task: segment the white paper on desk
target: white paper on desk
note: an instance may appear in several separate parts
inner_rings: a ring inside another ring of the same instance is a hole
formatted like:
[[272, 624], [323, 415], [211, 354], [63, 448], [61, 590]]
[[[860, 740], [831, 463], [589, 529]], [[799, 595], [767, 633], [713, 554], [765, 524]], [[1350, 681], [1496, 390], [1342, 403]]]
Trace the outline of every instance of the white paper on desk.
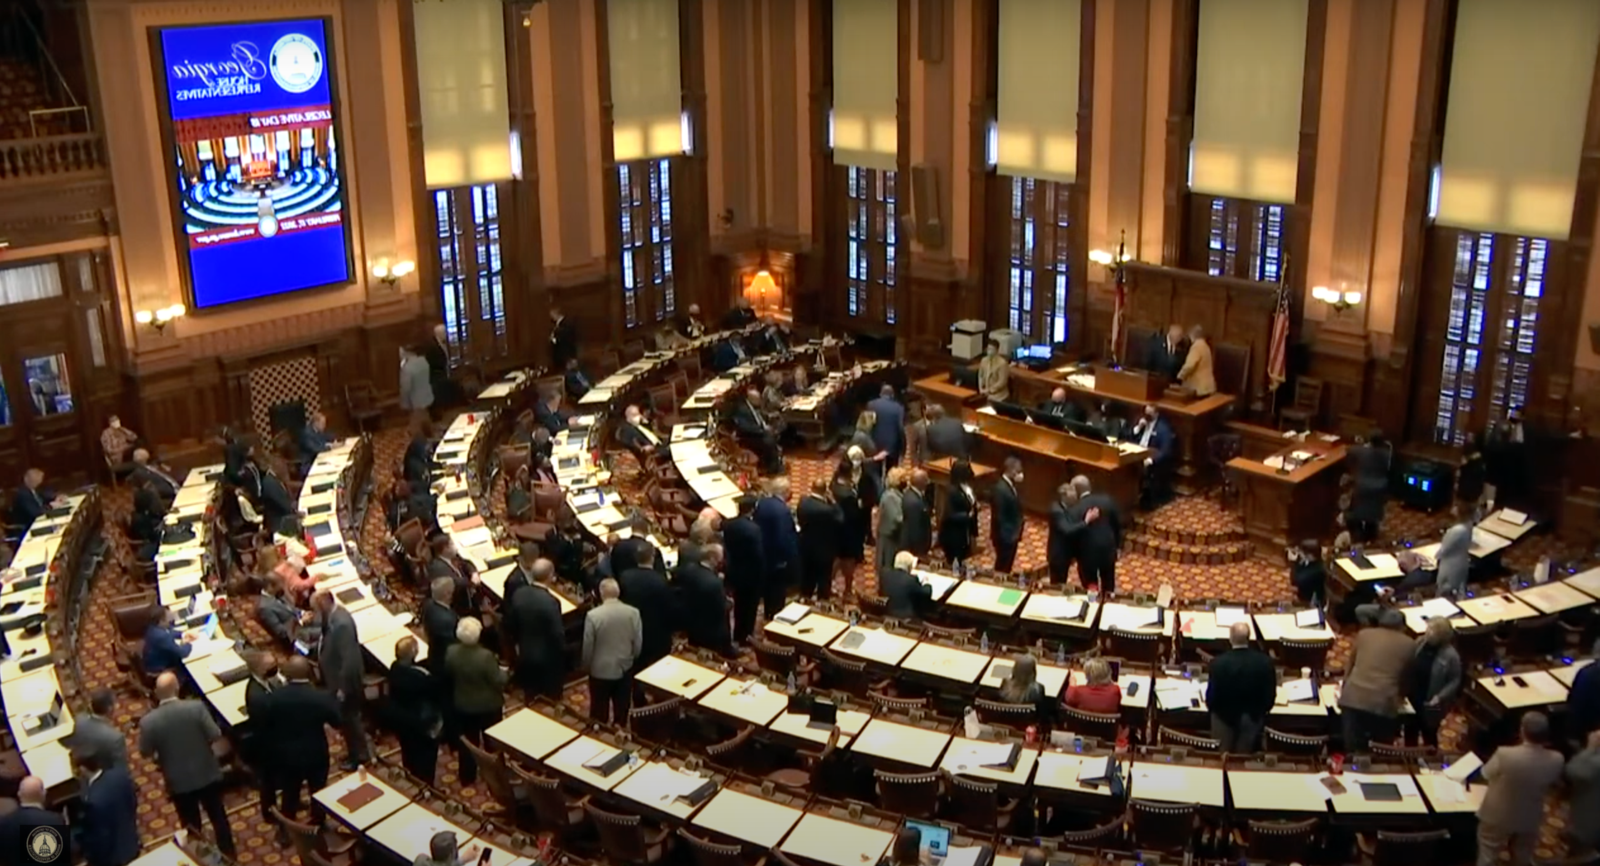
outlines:
[[1262, 460], [1263, 465], [1271, 469], [1280, 470], [1284, 468], [1285, 462], [1283, 456], [1275, 455]]
[[[1462, 783], [1445, 775], [1436, 777], [1431, 792], [1431, 799], [1441, 804], [1461, 804], [1467, 801], [1466, 789]], [[1403, 796], [1412, 796], [1408, 793], [1403, 792]]]
[[1035, 601], [1042, 607], [1042, 614], [1048, 618], [1060, 620], [1073, 620], [1082, 616], [1085, 608], [1085, 601], [1080, 598], [1072, 598], [1061, 596], [1034, 596]]
[[1157, 607], [1169, 609], [1171, 608], [1174, 595], [1174, 589], [1170, 583], [1163, 583], [1158, 590], [1156, 602]]
[[1296, 679], [1285, 682], [1282, 687], [1281, 694], [1286, 702], [1311, 701], [1314, 697], [1313, 684], [1310, 679]]
[[221, 638], [217, 639], [202, 639], [194, 641], [191, 646], [190, 658], [198, 660], [219, 652], [232, 648], [234, 642], [230, 639]]
[[1322, 614], [1320, 610], [1314, 608], [1311, 609], [1299, 611], [1294, 614], [1294, 623], [1296, 627], [1304, 629], [1317, 629], [1323, 626]]
[[1077, 781], [1089, 783], [1103, 781], [1110, 778], [1112, 772], [1113, 756], [1107, 756], [1103, 759], [1087, 758], [1080, 763], [1080, 768], [1076, 778]]
[[212, 675], [220, 678], [224, 674], [241, 666], [245, 663], [236, 654], [230, 655], [219, 655], [208, 661], [207, 669]]
[[1528, 520], [1528, 514], [1509, 508], [1503, 508], [1498, 518], [1502, 521], [1515, 526], [1521, 526]]
[[1249, 616], [1245, 608], [1219, 607], [1214, 611], [1215, 621], [1218, 628], [1228, 628], [1237, 623], [1249, 623]]
[[797, 603], [789, 603], [786, 607], [781, 610], [775, 618], [776, 621], [791, 625], [795, 624], [802, 619], [808, 614], [810, 609], [808, 605]]
[[1156, 688], [1156, 697], [1160, 710], [1171, 710], [1190, 709], [1193, 700], [1199, 697], [1198, 690], [1193, 683], [1186, 681], [1169, 680], [1160, 682]]
[[1460, 610], [1458, 606], [1448, 599], [1442, 598], [1431, 598], [1417, 608], [1424, 617], [1433, 618], [1443, 618], [1448, 619], [1459, 614]]
[[698, 777], [690, 776], [677, 771], [662, 768], [662, 770], [648, 773], [629, 787], [629, 793], [636, 798], [645, 801], [667, 802], [691, 792], [700, 786], [704, 780]]
[[456, 548], [463, 548], [474, 547], [485, 544], [491, 544], [493, 540], [492, 531], [486, 526], [479, 526], [456, 535], [454, 539]]
[[974, 769], [991, 765], [1005, 764], [1010, 759], [1013, 746], [1011, 743], [985, 743], [967, 743], [962, 750], [953, 755], [953, 764], [959, 768]]
[[980, 856], [984, 850], [984, 846], [966, 846], [962, 847], [950, 847], [941, 862], [941, 866], [977, 866]]
[[1464, 783], [1484, 765], [1475, 753], [1468, 752], [1444, 769], [1443, 774], [1447, 778], [1458, 783]]

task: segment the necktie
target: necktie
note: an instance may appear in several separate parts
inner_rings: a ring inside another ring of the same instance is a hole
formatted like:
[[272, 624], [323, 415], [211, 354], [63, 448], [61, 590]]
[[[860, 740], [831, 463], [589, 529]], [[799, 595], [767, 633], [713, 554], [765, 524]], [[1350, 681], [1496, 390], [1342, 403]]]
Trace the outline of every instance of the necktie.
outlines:
[[767, 422], [758, 408], [754, 404], [750, 404], [747, 402], [752, 413], [756, 419], [760, 429], [764, 430], [767, 429]]
[[659, 445], [659, 439], [648, 426], [641, 424], [635, 426], [651, 445]]
[[1145, 425], [1145, 428], [1140, 443], [1141, 447], [1148, 447], [1153, 436], [1154, 424], [1150, 423]]

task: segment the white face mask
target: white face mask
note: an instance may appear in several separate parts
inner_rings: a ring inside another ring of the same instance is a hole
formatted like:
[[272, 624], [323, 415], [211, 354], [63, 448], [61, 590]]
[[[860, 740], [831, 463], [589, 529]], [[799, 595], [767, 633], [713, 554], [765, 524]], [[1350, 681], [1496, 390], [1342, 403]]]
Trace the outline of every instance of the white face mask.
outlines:
[[114, 429], [121, 429], [121, 423], [119, 419], [111, 419], [110, 426]]

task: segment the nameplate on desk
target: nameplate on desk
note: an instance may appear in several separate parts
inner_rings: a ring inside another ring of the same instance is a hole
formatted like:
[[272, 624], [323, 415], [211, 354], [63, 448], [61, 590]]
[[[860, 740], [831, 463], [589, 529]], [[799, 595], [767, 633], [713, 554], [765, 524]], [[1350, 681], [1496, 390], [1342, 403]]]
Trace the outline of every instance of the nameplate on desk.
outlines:
[[444, 498], [448, 501], [456, 501], [469, 496], [470, 492], [464, 488], [450, 490], [444, 494]]
[[322, 494], [333, 490], [337, 485], [337, 480], [333, 480], [325, 483], [313, 484], [310, 491], [314, 494]]
[[331, 512], [333, 508], [332, 503], [321, 503], [305, 509], [307, 516], [312, 516], [326, 514]]
[[629, 755], [626, 751], [618, 751], [608, 756], [597, 755], [584, 762], [583, 767], [603, 777], [607, 777], [628, 763]]

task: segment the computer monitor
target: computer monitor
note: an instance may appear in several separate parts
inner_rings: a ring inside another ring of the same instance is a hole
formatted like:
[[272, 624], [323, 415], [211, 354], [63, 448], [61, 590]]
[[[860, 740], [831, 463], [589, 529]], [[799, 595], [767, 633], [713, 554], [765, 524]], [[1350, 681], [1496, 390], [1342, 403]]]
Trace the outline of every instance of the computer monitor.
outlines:
[[1049, 361], [1053, 356], [1053, 344], [1045, 343], [1026, 347], [1026, 357], [1031, 359]]
[[1002, 402], [992, 402], [991, 405], [997, 415], [1019, 421], [1025, 421], [1029, 420], [1029, 414], [1025, 407], [1012, 403]]
[[949, 828], [941, 825], [910, 819], [906, 819], [906, 826], [918, 831], [920, 836], [920, 849], [933, 858], [942, 858], [948, 855], [950, 842], [951, 832]]
[[1068, 431], [1078, 436], [1100, 442], [1107, 442], [1108, 438], [1101, 428], [1088, 422], [1073, 422], [1069, 421], [1066, 426]]
[[1031, 411], [1030, 415], [1032, 419], [1037, 425], [1056, 430], [1066, 430], [1067, 419], [1059, 415], [1045, 411]]
[[978, 386], [978, 372], [975, 366], [955, 366], [951, 368], [950, 383], [955, 386], [976, 390]]

